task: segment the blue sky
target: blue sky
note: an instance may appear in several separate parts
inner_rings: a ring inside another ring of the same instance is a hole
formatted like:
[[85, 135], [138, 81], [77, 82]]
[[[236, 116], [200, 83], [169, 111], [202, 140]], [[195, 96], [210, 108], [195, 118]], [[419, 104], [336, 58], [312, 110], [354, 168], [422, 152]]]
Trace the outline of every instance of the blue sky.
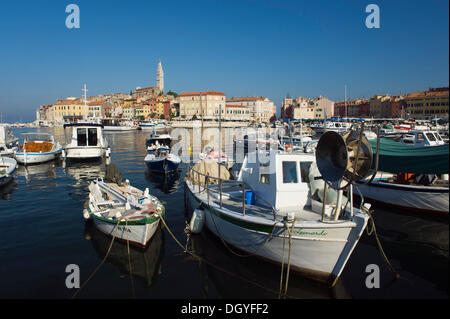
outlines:
[[[267, 96], [279, 106], [284, 95], [312, 97], [323, 94], [333, 100], [342, 100], [344, 96], [344, 84], [348, 86], [348, 98], [368, 97], [374, 94], [388, 94], [407, 93], [432, 87], [449, 86], [449, 2], [445, 0], [411, 1], [358, 1], [354, 0], [314, 1], [235, 0], [159, 1], [78, 0], [62, 1], [0, 1], [0, 111], [7, 122], [35, 120], [35, 109], [42, 104], [54, 103], [57, 98], [80, 96], [83, 83], [87, 83], [89, 94], [128, 92], [138, 86], [154, 85], [158, 59], [162, 59], [165, 76], [165, 88], [180, 92], [185, 91], [214, 90], [226, 93], [228, 97], [249, 96]], [[376, 3], [380, 9], [380, 29], [369, 29], [365, 27], [366, 5]], [[72, 2], [80, 7], [80, 29], [67, 29], [65, 8]]]

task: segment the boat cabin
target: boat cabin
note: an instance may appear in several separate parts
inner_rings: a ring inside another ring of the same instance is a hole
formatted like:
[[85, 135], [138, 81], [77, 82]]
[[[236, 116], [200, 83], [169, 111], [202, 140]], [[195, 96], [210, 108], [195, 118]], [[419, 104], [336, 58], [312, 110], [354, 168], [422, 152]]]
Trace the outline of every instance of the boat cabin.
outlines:
[[445, 144], [445, 142], [437, 131], [424, 131], [416, 130], [414, 131], [409, 131], [408, 134], [403, 135], [402, 140], [401, 138], [402, 143], [418, 147], [432, 146], [441, 145]]
[[158, 146], [163, 146], [169, 148], [171, 147], [172, 137], [168, 134], [163, 134], [159, 135], [155, 133], [152, 133], [149, 139], [146, 140], [146, 145], [147, 147]]
[[72, 128], [71, 142], [70, 140], [68, 144], [72, 146], [83, 147], [91, 147], [104, 146], [102, 131], [103, 125], [99, 124], [91, 123], [75, 123], [73, 124], [65, 124], [63, 128], [70, 127]]
[[252, 189], [256, 196], [256, 202], [260, 201], [270, 205], [280, 211], [285, 211], [302, 208], [311, 205], [310, 197], [309, 174], [310, 167], [315, 160], [314, 154], [299, 153], [271, 152], [260, 152], [254, 152], [255, 156], [247, 156], [238, 175], [238, 181], [242, 181]]

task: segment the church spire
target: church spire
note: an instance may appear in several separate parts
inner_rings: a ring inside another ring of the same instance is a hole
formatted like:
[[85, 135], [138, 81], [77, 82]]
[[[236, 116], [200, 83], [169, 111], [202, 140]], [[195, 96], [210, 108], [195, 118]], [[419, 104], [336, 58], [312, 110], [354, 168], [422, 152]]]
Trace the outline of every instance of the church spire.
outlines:
[[163, 93], [164, 91], [164, 72], [163, 72], [161, 60], [159, 60], [156, 75], [156, 85], [160, 91], [160, 93]]

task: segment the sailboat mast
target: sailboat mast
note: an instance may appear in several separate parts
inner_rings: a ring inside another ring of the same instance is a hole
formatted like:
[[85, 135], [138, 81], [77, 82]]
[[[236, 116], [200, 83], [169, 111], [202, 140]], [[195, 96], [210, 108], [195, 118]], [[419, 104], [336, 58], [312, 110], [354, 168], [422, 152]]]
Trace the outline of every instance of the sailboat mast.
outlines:
[[84, 84], [84, 90], [83, 88], [84, 94], [84, 100], [85, 114], [84, 119], [87, 119], [87, 93], [86, 84]]
[[347, 106], [347, 85], [345, 85], [345, 111], [346, 121], [348, 121], [348, 117]]

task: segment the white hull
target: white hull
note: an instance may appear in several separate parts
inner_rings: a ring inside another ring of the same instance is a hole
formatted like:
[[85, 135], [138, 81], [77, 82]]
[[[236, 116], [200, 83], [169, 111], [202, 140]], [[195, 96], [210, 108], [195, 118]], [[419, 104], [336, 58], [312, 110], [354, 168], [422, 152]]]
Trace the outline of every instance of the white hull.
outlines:
[[15, 170], [17, 165], [17, 161], [11, 158], [1, 158], [0, 156], [0, 186], [2, 186], [8, 183], [12, 180], [13, 176], [11, 175], [13, 174]]
[[87, 159], [100, 158], [106, 155], [107, 151], [108, 150], [103, 147], [97, 146], [99, 147], [66, 147], [65, 150], [65, 158], [70, 159]]
[[[128, 241], [135, 245], [141, 246], [145, 246], [154, 234], [156, 231], [159, 224], [159, 219], [152, 223], [140, 225], [127, 225], [123, 222], [118, 227], [115, 223], [106, 222], [94, 217], [94, 222], [98, 229], [104, 233], [110, 236], [115, 236], [115, 238], [124, 241]], [[116, 227], [118, 228], [113, 232]]]
[[131, 126], [104, 126], [103, 131], [129, 131], [137, 129]]
[[[449, 209], [449, 188], [443, 187], [423, 186], [411, 185], [392, 184], [374, 181], [370, 185], [356, 184], [356, 185], [366, 200], [369, 199], [398, 208], [406, 209], [415, 211], [442, 214], [448, 215]], [[359, 195], [355, 188], [354, 194]]]
[[[352, 221], [337, 223], [323, 223], [319, 221], [295, 221], [292, 239], [291, 264], [292, 269], [316, 280], [330, 282], [339, 277], [359, 238], [367, 223], [368, 218], [366, 214], [356, 213]], [[283, 264], [283, 241], [285, 245], [284, 257], [286, 266], [289, 246], [289, 236], [282, 222], [275, 223], [271, 218], [260, 218], [249, 216], [244, 216], [240, 213], [221, 208], [213, 202], [209, 207], [204, 198], [198, 196], [197, 190], [192, 190], [192, 184], [187, 180], [186, 185], [186, 192], [190, 206], [195, 209], [202, 201], [205, 208], [205, 225], [209, 230], [229, 244], [249, 253], [254, 253], [258, 256], [278, 264]], [[272, 239], [266, 242], [269, 235], [274, 224], [275, 228]]]
[[29, 164], [35, 164], [42, 163], [56, 159], [61, 153], [62, 152], [62, 148], [58, 150], [53, 152], [45, 153], [17, 153], [16, 152], [15, 157], [18, 163], [26, 165]]
[[140, 128], [143, 130], [154, 130], [163, 129], [167, 127], [164, 125], [140, 125]]

